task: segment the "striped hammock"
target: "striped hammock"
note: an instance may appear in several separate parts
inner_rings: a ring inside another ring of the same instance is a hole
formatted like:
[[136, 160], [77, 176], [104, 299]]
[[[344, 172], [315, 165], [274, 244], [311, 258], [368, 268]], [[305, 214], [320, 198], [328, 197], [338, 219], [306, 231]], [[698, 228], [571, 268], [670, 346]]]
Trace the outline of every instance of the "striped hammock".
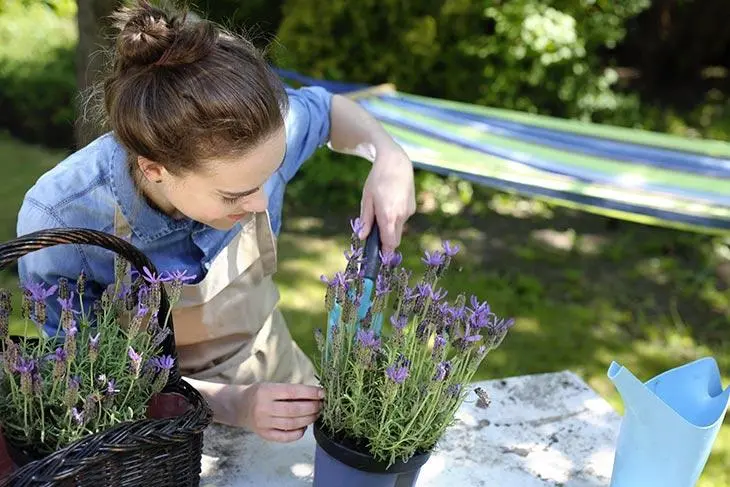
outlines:
[[385, 126], [386, 130], [403, 146], [416, 167], [444, 175], [455, 175], [478, 184], [547, 201], [555, 204], [639, 223], [670, 227], [706, 233], [730, 235], [730, 144], [715, 140], [693, 140], [665, 134], [575, 121], [400, 93], [391, 84], [375, 87], [313, 79], [288, 70], [278, 70], [282, 78], [303, 84], [321, 86], [356, 100]]

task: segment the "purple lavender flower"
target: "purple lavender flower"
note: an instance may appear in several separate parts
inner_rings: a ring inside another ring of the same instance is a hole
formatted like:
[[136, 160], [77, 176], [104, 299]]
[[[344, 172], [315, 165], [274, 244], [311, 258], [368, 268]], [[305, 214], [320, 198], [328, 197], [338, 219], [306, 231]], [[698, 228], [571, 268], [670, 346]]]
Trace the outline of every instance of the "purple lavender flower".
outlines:
[[164, 355], [159, 357], [154, 358], [154, 366], [159, 370], [169, 370], [173, 368], [174, 364], [174, 358], [169, 355]]
[[461, 392], [462, 387], [461, 384], [452, 384], [447, 388], [446, 393], [453, 398], [454, 398], [458, 397]]
[[482, 336], [477, 334], [473, 334], [475, 335], [468, 335], [463, 338], [463, 340], [467, 343], [473, 343], [482, 339]]
[[31, 382], [32, 380], [32, 388], [33, 394], [37, 397], [41, 397], [43, 390], [42, 392], [43, 381], [37, 369], [32, 375]]
[[442, 335], [437, 335], [434, 340], [434, 350], [439, 350], [443, 348], [446, 345], [447, 341]]
[[110, 379], [107, 383], [107, 388], [105, 393], [109, 396], [113, 395], [119, 392], [119, 389], [116, 388], [116, 382], [114, 379]]
[[438, 363], [436, 367], [436, 371], [433, 380], [439, 382], [445, 380], [448, 376], [450, 372], [451, 368], [451, 363], [447, 361], [443, 361]]
[[45, 284], [41, 283], [31, 282], [25, 286], [25, 289], [30, 295], [34, 301], [39, 302], [44, 301], [55, 293], [58, 287], [57, 285], [52, 285], [49, 289], [45, 289]]
[[375, 332], [372, 330], [364, 330], [360, 329], [357, 333], [357, 339], [361, 347], [368, 349], [377, 350], [380, 348], [380, 339], [375, 336]]
[[67, 356], [66, 352], [61, 348], [60, 347], [55, 350], [55, 352], [53, 355], [53, 360], [54, 360], [58, 363], [65, 363]]
[[376, 297], [382, 296], [386, 294], [391, 290], [388, 283], [387, 279], [384, 278], [382, 274], [378, 274], [376, 281]]
[[399, 252], [395, 251], [380, 251], [379, 254], [382, 265], [388, 267], [392, 268], [398, 266], [402, 261], [402, 256]]
[[485, 313], [478, 313], [474, 312], [470, 315], [468, 320], [470, 327], [478, 329], [482, 328], [488, 325], [488, 315]]
[[145, 266], [143, 266], [143, 274], [142, 276], [145, 281], [152, 285], [170, 281], [171, 279], [170, 277], [165, 275], [165, 273], [158, 275], [152, 272]]
[[173, 281], [181, 282], [185, 282], [190, 281], [196, 279], [197, 275], [193, 274], [191, 275], [187, 275], [187, 270], [183, 270], [181, 271], [175, 271], [171, 273], [168, 273], [169, 279]]
[[459, 251], [460, 249], [459, 245], [457, 244], [452, 245], [450, 241], [446, 239], [442, 244], [443, 249], [446, 256], [451, 257], [455, 256]]
[[490, 306], [486, 301], [480, 304], [476, 297], [472, 295], [470, 298], [471, 309], [473, 313], [490, 314]]
[[444, 298], [448, 293], [447, 291], [441, 288], [434, 290], [430, 284], [426, 283], [419, 283], [417, 286], [418, 292], [422, 298], [426, 299], [430, 299], [435, 302], [440, 300]]
[[136, 378], [139, 374], [142, 357], [130, 346], [128, 350], [128, 355], [131, 361], [132, 371], [133, 374]]
[[27, 359], [21, 356], [18, 359], [15, 365], [15, 371], [21, 374], [28, 374], [32, 373], [35, 368], [36, 364], [33, 359]]
[[73, 419], [76, 423], [78, 425], [83, 425], [84, 423], [84, 415], [82, 411], [80, 411], [75, 407], [74, 406], [71, 410], [71, 414]]
[[357, 217], [358, 218], [352, 219], [351, 218], [350, 223], [353, 233], [355, 234], [359, 237], [364, 228], [365, 225], [361, 218]]
[[136, 313], [136, 317], [139, 319], [144, 318], [147, 314], [149, 312], [149, 308], [144, 306], [145, 305], [140, 304]]
[[344, 288], [346, 284], [346, 278], [343, 272], [338, 272], [330, 279], [323, 275], [320, 278], [321, 281], [331, 287], [339, 287]]
[[405, 327], [407, 325], [408, 319], [406, 315], [401, 315], [397, 317], [395, 315], [391, 315], [390, 317], [390, 321], [394, 328], [398, 331], [402, 331]]
[[422, 260], [427, 266], [432, 267], [437, 267], [443, 264], [445, 260], [445, 255], [437, 251], [431, 252], [426, 251]]
[[344, 255], [348, 261], [355, 260], [357, 260], [361, 258], [363, 253], [363, 249], [361, 248], [355, 249], [352, 245], [349, 251], [345, 251]]
[[409, 368], [402, 366], [398, 366], [394, 364], [390, 366], [386, 369], [386, 376], [396, 384], [401, 384], [405, 382], [409, 375]]
[[406, 286], [404, 289], [403, 294], [403, 300], [406, 302], [410, 301], [418, 297], [419, 293], [417, 289]]
[[74, 296], [74, 292], [70, 291], [69, 297], [65, 299], [57, 298], [58, 303], [61, 305], [62, 312], [63, 311], [69, 312], [75, 314], [79, 314], [79, 311], [73, 309]]

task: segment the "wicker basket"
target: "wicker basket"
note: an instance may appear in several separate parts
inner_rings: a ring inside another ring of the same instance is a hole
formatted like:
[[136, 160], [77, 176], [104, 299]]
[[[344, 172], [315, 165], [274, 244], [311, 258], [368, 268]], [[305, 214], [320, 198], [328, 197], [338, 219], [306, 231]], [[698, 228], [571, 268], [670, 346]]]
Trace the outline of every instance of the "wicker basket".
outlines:
[[[199, 485], [204, 430], [212, 420], [211, 410], [199, 392], [182, 380], [176, 360], [167, 384], [161, 394], [152, 399], [157, 403], [166, 398], [183, 399], [185, 407], [172, 416], [122, 423], [101, 433], [90, 435], [46, 457], [28, 462], [0, 481], [0, 485], [25, 486], [56, 485], [105, 487], [112, 486], [178, 487]], [[5, 268], [27, 253], [56, 245], [70, 244], [99, 246], [115, 252], [126, 259], [139, 271], [145, 266], [156, 272], [150, 260], [130, 243], [106, 233], [84, 229], [54, 229], [36, 232], [0, 245], [0, 269]], [[173, 324], [171, 318], [168, 323], [171, 332], [163, 343], [164, 353], [176, 356]], [[160, 314], [166, 317], [170, 304], [163, 285]], [[8, 448], [16, 460], [29, 455], [8, 444]]]

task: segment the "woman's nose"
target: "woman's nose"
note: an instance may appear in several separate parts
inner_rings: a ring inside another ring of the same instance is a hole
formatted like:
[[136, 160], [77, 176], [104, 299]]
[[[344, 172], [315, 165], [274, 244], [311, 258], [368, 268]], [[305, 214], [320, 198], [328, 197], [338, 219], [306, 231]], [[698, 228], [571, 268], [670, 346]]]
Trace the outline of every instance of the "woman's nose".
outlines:
[[268, 207], [268, 198], [264, 191], [260, 190], [249, 198], [246, 202], [246, 204], [244, 209], [248, 212], [261, 212], [265, 211]]

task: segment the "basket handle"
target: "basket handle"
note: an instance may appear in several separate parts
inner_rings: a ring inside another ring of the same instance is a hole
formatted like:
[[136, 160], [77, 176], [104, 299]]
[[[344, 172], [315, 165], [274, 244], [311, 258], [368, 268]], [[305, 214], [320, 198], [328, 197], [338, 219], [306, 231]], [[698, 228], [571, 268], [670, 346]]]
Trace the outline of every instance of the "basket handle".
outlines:
[[[0, 244], [0, 270], [9, 266], [28, 253], [57, 245], [75, 244], [84, 245], [95, 245], [117, 253], [124, 258], [141, 273], [143, 267], [147, 267], [150, 271], [156, 274], [157, 270], [147, 256], [130, 243], [116, 236], [103, 232], [89, 229], [77, 228], [58, 228], [42, 230], [27, 234], [10, 241]], [[173, 323], [171, 314], [165, 326], [169, 327], [171, 333], [166, 336], [162, 344], [164, 353], [177, 358], [176, 354]], [[170, 305], [169, 298], [164, 286], [160, 286], [161, 298], [160, 303], [159, 316], [167, 316]], [[179, 372], [177, 366], [177, 360], [175, 360], [174, 375], [179, 377]]]

